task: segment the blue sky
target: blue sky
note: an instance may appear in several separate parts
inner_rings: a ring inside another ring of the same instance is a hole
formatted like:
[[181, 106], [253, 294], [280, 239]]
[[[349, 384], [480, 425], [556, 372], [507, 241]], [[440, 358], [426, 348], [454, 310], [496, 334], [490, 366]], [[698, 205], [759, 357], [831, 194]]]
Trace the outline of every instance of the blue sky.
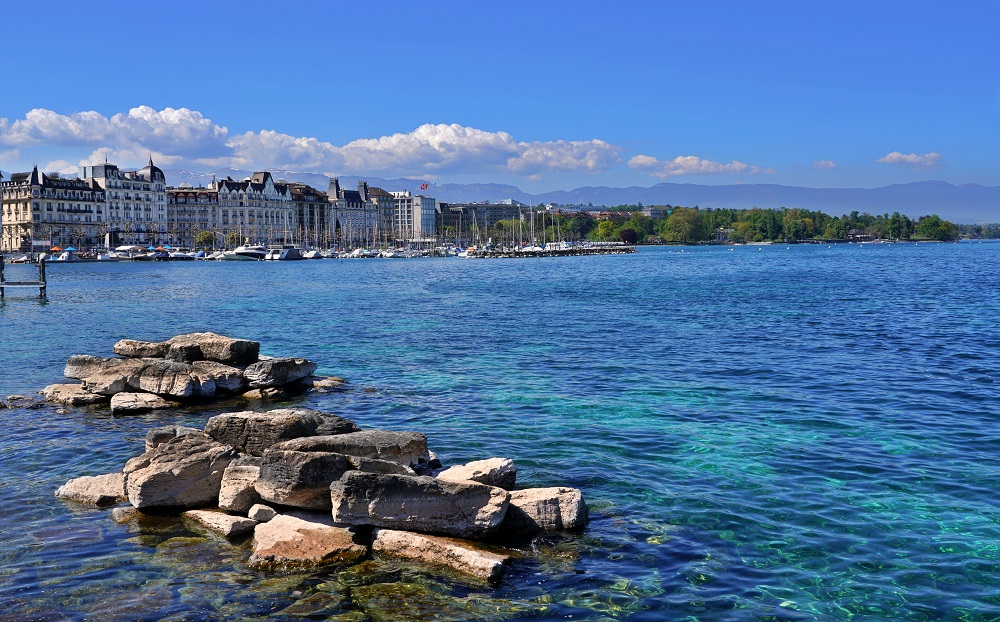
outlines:
[[150, 152], [160, 167], [210, 171], [227, 166], [375, 176], [415, 176], [447, 183], [502, 182], [536, 192], [588, 185], [647, 186], [664, 181], [703, 184], [772, 183], [818, 187], [870, 187], [929, 179], [1000, 186], [1000, 157], [996, 149], [1000, 116], [1000, 10], [991, 2], [713, 2], [519, 2], [491, 3], [185, 2], [94, 10], [74, 2], [9, 15], [25, 27], [6, 28], [0, 46], [8, 66], [0, 113], [0, 169], [72, 170], [85, 160], [141, 167]]

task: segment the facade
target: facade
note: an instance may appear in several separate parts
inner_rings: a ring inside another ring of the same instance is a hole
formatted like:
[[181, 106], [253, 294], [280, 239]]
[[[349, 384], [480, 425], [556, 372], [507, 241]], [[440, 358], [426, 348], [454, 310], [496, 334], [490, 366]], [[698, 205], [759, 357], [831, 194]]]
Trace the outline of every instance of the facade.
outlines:
[[0, 181], [0, 252], [19, 252], [46, 251], [55, 245], [80, 247], [96, 244], [105, 232], [106, 195], [104, 189], [92, 181], [63, 178], [57, 174], [46, 175], [35, 168], [29, 173], [14, 173], [9, 180]]
[[434, 198], [421, 195], [413, 195], [408, 190], [392, 193], [395, 202], [393, 217], [393, 231], [397, 240], [407, 242], [421, 242], [432, 241], [436, 234], [436, 221], [437, 203]]
[[225, 243], [220, 217], [218, 191], [203, 187], [194, 188], [188, 184], [182, 184], [176, 188], [167, 188], [167, 224], [168, 240], [171, 245], [193, 248], [196, 246], [195, 239], [201, 231], [210, 231], [213, 235], [212, 247], [223, 247]]
[[150, 159], [148, 165], [139, 171], [123, 171], [116, 165], [105, 163], [101, 165], [85, 166], [80, 168], [79, 177], [105, 190], [106, 204], [104, 219], [107, 234], [101, 243], [110, 247], [120, 244], [147, 244], [170, 242], [166, 236], [168, 228], [166, 186], [165, 175]]
[[209, 189], [218, 192], [219, 225], [226, 237], [227, 246], [248, 243], [277, 243], [291, 242], [296, 221], [291, 192], [287, 184], [275, 183], [269, 172], [255, 172], [251, 178], [238, 182], [230, 178], [210, 183]]
[[328, 194], [306, 185], [292, 182], [289, 186], [295, 213], [295, 241], [304, 247], [315, 248], [328, 248], [333, 235], [332, 225], [334, 221], [333, 212], [333, 205], [328, 199]]

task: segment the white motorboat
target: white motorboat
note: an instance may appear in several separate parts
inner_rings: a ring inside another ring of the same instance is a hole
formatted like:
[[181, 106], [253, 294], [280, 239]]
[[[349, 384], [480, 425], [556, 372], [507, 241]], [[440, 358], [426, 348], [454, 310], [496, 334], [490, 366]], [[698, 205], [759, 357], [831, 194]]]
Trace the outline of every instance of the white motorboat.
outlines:
[[223, 259], [228, 260], [259, 261], [265, 258], [267, 251], [263, 245], [242, 245], [231, 251], [224, 251]]
[[284, 245], [282, 246], [273, 246], [269, 247], [264, 258], [266, 260], [300, 260], [305, 258], [301, 250], [291, 245]]

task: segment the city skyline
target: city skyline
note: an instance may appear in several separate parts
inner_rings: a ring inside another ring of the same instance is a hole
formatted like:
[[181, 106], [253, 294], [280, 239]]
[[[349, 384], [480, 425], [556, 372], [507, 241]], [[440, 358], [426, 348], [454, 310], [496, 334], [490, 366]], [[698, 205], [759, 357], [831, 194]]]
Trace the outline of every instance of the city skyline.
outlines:
[[[277, 12], [252, 3], [218, 3], [208, 15], [187, 1], [158, 14], [156, 28], [132, 11], [83, 12], [67, 7], [36, 16], [52, 36], [40, 39], [32, 29], [12, 29], [0, 44], [32, 77], [27, 88], [8, 88], [0, 109], [0, 169], [74, 173], [80, 165], [109, 161], [140, 168], [150, 156], [162, 167], [209, 171], [221, 168], [278, 169], [336, 175], [407, 176], [448, 183], [507, 182], [532, 193], [586, 186], [649, 186], [665, 181], [712, 185], [760, 183], [833, 188], [871, 187], [933, 179], [958, 184], [1000, 185], [1000, 163], [993, 147], [1000, 110], [1000, 88], [991, 72], [998, 45], [988, 30], [999, 12], [987, 2], [964, 2], [946, 11], [934, 3], [909, 3], [905, 9], [850, 2], [827, 8], [780, 2], [757, 8], [735, 3], [698, 7], [639, 2], [612, 11], [608, 6], [510, 3], [501, 8], [442, 2], [429, 7], [390, 3], [365, 8], [293, 1]], [[113, 33], [104, 49], [79, 52], [70, 33]], [[174, 45], [181, 36], [192, 45]]]

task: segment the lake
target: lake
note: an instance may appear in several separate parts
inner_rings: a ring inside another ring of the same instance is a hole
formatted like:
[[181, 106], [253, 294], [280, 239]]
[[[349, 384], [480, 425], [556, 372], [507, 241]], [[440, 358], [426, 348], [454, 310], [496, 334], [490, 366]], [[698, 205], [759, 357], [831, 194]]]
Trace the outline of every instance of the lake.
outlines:
[[[641, 248], [635, 255], [509, 260], [452, 259], [48, 264], [49, 299], [40, 303], [31, 290], [9, 290], [0, 307], [0, 394], [32, 393], [57, 381], [70, 354], [109, 355], [118, 338], [162, 340], [179, 333], [208, 331], [261, 341], [261, 354], [305, 357], [319, 363], [319, 374], [347, 377], [349, 391], [305, 396], [293, 403], [348, 417], [364, 428], [423, 431], [446, 466], [499, 455], [515, 460], [520, 485], [580, 487], [592, 514], [586, 531], [540, 537], [494, 589], [389, 559], [342, 571], [266, 574], [247, 569], [248, 545], [234, 546], [165, 518], [124, 525], [111, 521], [109, 509], [86, 508], [53, 498], [53, 491], [70, 478], [115, 471], [141, 450], [147, 429], [176, 422], [201, 427], [213, 411], [181, 411], [126, 418], [86, 409], [3, 410], [0, 462], [0, 620], [411, 620], [528, 619], [619, 620], [995, 620], [1000, 618], [1000, 401], [997, 387], [1000, 338], [1000, 243], [954, 244], [869, 244]], [[30, 275], [32, 267], [7, 266], [7, 279]]]

